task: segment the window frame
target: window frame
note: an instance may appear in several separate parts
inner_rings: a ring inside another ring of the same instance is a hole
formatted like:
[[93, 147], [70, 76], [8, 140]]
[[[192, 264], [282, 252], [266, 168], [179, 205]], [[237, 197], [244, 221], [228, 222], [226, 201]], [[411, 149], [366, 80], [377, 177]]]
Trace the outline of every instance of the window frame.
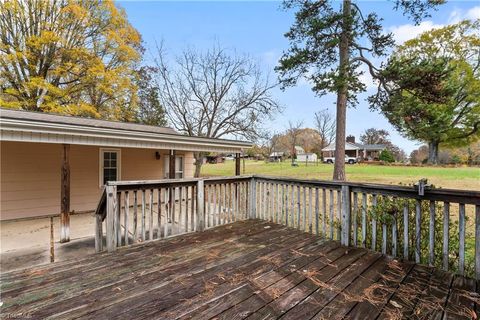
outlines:
[[[178, 179], [184, 179], [185, 166], [184, 159], [185, 159], [184, 155], [176, 155], [175, 163], [175, 178]], [[177, 170], [176, 166], [177, 162], [177, 158], [180, 158], [181, 169], [183, 170], [179, 171], [181, 170]], [[179, 178], [176, 177], [178, 175], [176, 174], [181, 174], [181, 177]]]
[[99, 186], [100, 188], [104, 186], [103, 182], [104, 178], [104, 156], [105, 152], [113, 152], [117, 153], [117, 181], [122, 179], [121, 178], [121, 149], [115, 148], [100, 148], [99, 151]]

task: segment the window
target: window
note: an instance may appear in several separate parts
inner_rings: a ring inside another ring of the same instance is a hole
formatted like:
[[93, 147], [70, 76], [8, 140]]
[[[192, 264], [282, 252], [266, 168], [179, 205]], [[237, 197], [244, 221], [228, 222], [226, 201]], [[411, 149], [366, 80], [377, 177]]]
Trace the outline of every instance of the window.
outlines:
[[178, 179], [182, 179], [184, 176], [184, 165], [183, 156], [176, 156], [175, 163], [175, 178]]
[[[175, 159], [175, 178], [178, 179], [182, 179], [184, 176], [184, 157], [182, 156], [176, 156]], [[169, 178], [169, 157], [167, 154], [164, 158], [164, 176], [165, 178]]]
[[120, 163], [121, 157], [120, 150], [116, 149], [100, 149], [100, 186], [104, 185], [109, 181], [115, 181], [120, 180]]

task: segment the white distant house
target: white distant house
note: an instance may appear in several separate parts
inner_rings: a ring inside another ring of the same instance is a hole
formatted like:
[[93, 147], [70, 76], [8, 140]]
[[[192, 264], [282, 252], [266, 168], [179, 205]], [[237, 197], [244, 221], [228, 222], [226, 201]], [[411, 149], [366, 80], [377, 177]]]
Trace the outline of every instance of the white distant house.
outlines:
[[295, 159], [299, 162], [316, 162], [317, 160], [317, 155], [314, 153], [303, 153], [301, 154], [297, 154], [297, 159]]
[[317, 161], [317, 155], [314, 153], [306, 153], [302, 147], [300, 146], [295, 146], [296, 157], [296, 161], [299, 162], [312, 162]]

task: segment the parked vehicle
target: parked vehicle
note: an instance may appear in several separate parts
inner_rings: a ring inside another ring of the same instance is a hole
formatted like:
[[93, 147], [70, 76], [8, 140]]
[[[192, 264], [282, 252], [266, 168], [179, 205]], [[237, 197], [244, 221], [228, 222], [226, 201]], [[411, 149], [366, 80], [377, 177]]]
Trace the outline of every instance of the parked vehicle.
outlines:
[[[358, 158], [352, 157], [348, 157], [350, 156], [345, 155], [345, 163], [352, 164], [358, 163]], [[324, 157], [323, 162], [326, 163], [333, 164], [335, 161], [335, 157]]]

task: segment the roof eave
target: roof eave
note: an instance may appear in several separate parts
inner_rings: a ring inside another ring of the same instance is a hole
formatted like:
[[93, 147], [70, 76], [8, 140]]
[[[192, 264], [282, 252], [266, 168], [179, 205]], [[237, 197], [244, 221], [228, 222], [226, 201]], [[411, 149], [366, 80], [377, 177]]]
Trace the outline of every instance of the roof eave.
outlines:
[[[186, 136], [178, 134], [140, 132], [120, 129], [102, 128], [97, 128], [75, 125], [56, 123], [52, 123], [4, 118], [0, 118], [0, 123], [2, 134], [2, 140], [6, 141], [9, 139], [4, 137], [4, 132], [8, 131], [22, 133], [46, 134], [60, 136], [80, 137], [94, 139], [106, 139], [110, 141], [118, 140], [151, 144], [153, 149], [154, 144], [163, 144], [192, 146], [193, 145], [200, 149], [204, 147], [205, 151], [215, 150], [216, 151], [238, 151], [252, 147], [252, 143], [243, 141], [205, 138]], [[74, 144], [75, 139], [72, 139], [72, 144]], [[79, 144], [89, 144], [84, 142]], [[55, 143], [55, 141], [50, 142]]]

